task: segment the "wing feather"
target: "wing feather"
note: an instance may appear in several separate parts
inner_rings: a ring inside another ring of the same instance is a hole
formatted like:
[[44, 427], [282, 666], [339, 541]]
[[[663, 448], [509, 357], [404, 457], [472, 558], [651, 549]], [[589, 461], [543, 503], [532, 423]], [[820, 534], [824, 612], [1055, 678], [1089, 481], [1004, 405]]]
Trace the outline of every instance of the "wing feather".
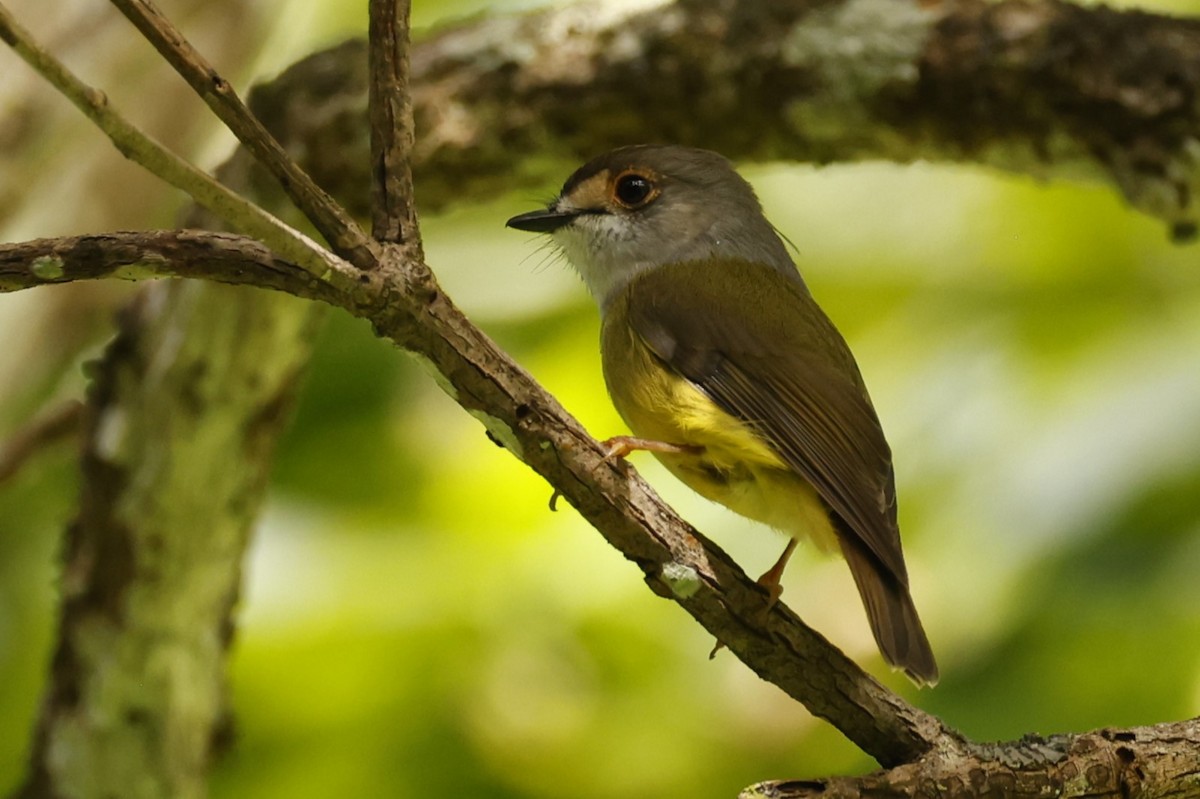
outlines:
[[[777, 271], [754, 263], [728, 262], [671, 264], [642, 273], [629, 287], [629, 322], [658, 357], [715, 401], [722, 409], [756, 428], [796, 473], [808, 481], [845, 525], [899, 583], [907, 587], [907, 576], [900, 548], [891, 453], [855, 362], [844, 340], [801, 284], [784, 279]], [[739, 298], [738, 308], [729, 307], [734, 290]]]

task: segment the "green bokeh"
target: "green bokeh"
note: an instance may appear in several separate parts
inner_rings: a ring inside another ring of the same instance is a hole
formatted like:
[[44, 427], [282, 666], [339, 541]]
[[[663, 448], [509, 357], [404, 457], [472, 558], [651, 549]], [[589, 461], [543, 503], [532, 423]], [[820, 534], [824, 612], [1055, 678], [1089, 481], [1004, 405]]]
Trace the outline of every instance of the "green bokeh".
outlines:
[[[917, 599], [942, 664], [943, 684], [920, 694], [881, 666], [844, 565], [803, 553], [787, 576], [784, 600], [880, 678], [974, 737], [988, 739], [1178, 719], [1200, 713], [1200, 399], [1200, 245], [1171, 246], [1163, 226], [1130, 211], [1106, 188], [1038, 183], [970, 168], [866, 164], [822, 169], [762, 166], [748, 169], [773, 220], [794, 243], [806, 278], [857, 353], [895, 450], [905, 539]], [[566, 507], [550, 513], [548, 486], [486, 437], [482, 426], [445, 397], [418, 364], [375, 339], [367, 325], [332, 313], [279, 459], [248, 575], [231, 678], [237, 733], [232, 751], [216, 766], [213, 797], [559, 797], [728, 796], [758, 780], [862, 771], [872, 764], [836, 733], [725, 654], [709, 662], [710, 640], [682, 611], [647, 591], [638, 572]], [[429, 260], [451, 296], [598, 437], [624, 432], [599, 378], [596, 313], [577, 280], [530, 236], [502, 229], [507, 216], [532, 207], [530, 197], [512, 197], [425, 220]], [[54, 450], [0, 490], [0, 788], [18, 780], [50, 646], [56, 542], [70, 515], [75, 487], [69, 452]], [[770, 563], [782, 542], [690, 495], [645, 458], [634, 460], [667, 498], [754, 574]], [[356, 30], [363, 12], [359, 3], [320, 6], [291, 49]], [[487, 4], [417, 4], [419, 27]]]

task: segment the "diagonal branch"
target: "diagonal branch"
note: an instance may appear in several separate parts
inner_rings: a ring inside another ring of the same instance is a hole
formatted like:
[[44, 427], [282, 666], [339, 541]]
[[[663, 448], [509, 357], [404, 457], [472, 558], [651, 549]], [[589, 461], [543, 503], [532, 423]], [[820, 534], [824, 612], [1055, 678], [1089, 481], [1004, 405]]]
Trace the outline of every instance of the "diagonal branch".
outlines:
[[[424, 262], [387, 249], [388, 269], [370, 270], [339, 299], [350, 311], [370, 319], [381, 333], [432, 362], [457, 400], [486, 423], [493, 435], [557, 486], [619, 549], [642, 567], [655, 590], [677, 600], [754, 669], [805, 703], [816, 714], [832, 719], [849, 737], [884, 763], [903, 762], [938, 744], [951, 745], [958, 739], [935, 719], [915, 709], [879, 685], [830, 644], [781, 607], [772, 616], [783, 629], [766, 635], [758, 622], [764, 608], [762, 593], [723, 553], [676, 517], [637, 476], [617, 475], [603, 468], [601, 449], [559, 405], [457, 310], [442, 292]], [[54, 272], [55, 263], [41, 262], [42, 273]]]
[[835, 727], [882, 764], [906, 763], [935, 747], [950, 750], [962, 747], [964, 739], [937, 720], [883, 687], [781, 603], [762, 621], [768, 608], [765, 591], [718, 547], [681, 519], [633, 470], [604, 461], [605, 451], [553, 397], [466, 318], [440, 288], [424, 263], [408, 262], [398, 272], [404, 288], [398, 292], [365, 284], [346, 309], [370, 319], [377, 332], [425, 361], [440, 377], [439, 384], [467, 411], [484, 423], [492, 437], [541, 475], [595, 527], [607, 541], [641, 569], [652, 591], [676, 602], [761, 677], [774, 684]]
[[296, 205], [309, 219], [337, 253], [360, 268], [370, 268], [373, 259], [371, 242], [354, 220], [290, 158], [279, 143], [243, 103], [231, 86], [158, 9], [150, 0], [111, 0], [188, 83], [245, 146], [277, 179]]
[[31, 457], [47, 446], [61, 439], [79, 434], [83, 405], [78, 400], [69, 400], [44, 411], [0, 443], [0, 485], [11, 479]]

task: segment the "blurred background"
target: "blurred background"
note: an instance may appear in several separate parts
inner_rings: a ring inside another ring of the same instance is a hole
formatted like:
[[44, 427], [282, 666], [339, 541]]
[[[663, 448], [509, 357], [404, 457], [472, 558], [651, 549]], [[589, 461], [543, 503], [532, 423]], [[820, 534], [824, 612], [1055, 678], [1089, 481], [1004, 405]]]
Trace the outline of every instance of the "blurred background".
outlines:
[[[795, 243], [802, 272], [857, 354], [895, 453], [901, 516], [915, 597], [942, 665], [943, 683], [920, 693], [880, 663], [846, 566], [805, 551], [788, 570], [784, 602], [887, 683], [977, 740], [1150, 723], [1200, 714], [1200, 244], [1171, 246], [1164, 225], [1129, 211], [1109, 189], [1006, 176], [962, 166], [861, 164], [819, 168], [761, 165], [745, 168], [775, 224]], [[336, 313], [326, 327], [293, 427], [283, 443], [249, 567], [231, 676], [238, 742], [215, 771], [213, 797], [573, 797], [730, 796], [756, 780], [861, 772], [874, 764], [838, 734], [725, 653], [709, 662], [710, 638], [679, 609], [647, 592], [639, 573], [566, 506], [548, 511], [549, 486], [499, 448], [404, 355], [375, 339], [367, 325]], [[577, 279], [530, 235], [503, 229], [508, 216], [534, 207], [558, 187], [455, 209], [423, 221], [429, 262], [455, 301], [601, 438], [625, 431], [602, 390], [595, 310]], [[185, 200], [119, 156], [89, 124], [6, 51], [0, 52], [0, 240], [173, 225]], [[78, 489], [71, 446], [44, 452], [0, 490], [0, 795], [21, 776], [52, 640], [58, 544]], [[52, 21], [30, 0], [8, 3], [18, 17], [140, 124], [210, 168], [228, 154], [231, 140], [115, 11], [97, 0], [64, 0]], [[0, 298], [0, 441], [37, 410], [83, 392], [82, 366], [112, 334], [112, 313], [136, 286], [95, 284], [45, 288]], [[316, 49], [366, 31], [365, 3], [342, 0], [179, 0], [162, 6], [241, 88]], [[756, 575], [775, 560], [783, 539], [694, 496], [643, 455], [633, 462], [680, 512]], [[422, 30], [480, 13], [511, 13], [534, 4], [416, 0], [413, 23]], [[1200, 14], [1200, 3], [1180, 1], [1157, 9]]]

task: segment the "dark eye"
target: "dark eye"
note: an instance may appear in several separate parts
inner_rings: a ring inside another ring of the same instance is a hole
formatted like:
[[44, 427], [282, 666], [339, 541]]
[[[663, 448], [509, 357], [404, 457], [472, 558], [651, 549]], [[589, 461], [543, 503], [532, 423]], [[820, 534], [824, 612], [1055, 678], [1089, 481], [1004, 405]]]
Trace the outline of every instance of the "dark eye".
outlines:
[[636, 208], [645, 204], [652, 199], [655, 193], [655, 187], [651, 180], [643, 175], [635, 173], [629, 173], [619, 177], [615, 183], [614, 192], [615, 200], [627, 208]]

